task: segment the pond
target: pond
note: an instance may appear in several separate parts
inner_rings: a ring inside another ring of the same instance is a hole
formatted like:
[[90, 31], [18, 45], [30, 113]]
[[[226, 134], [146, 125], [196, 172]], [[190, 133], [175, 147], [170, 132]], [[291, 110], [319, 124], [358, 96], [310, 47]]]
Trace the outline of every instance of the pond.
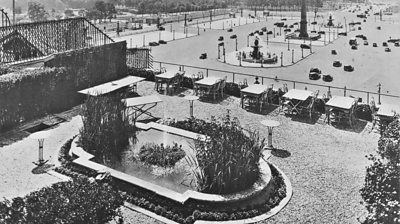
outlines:
[[[194, 140], [185, 137], [164, 132], [154, 129], [150, 129], [146, 131], [139, 131], [137, 134], [137, 140], [136, 144], [130, 143], [123, 155], [121, 160], [122, 161], [109, 166], [114, 169], [136, 177], [141, 179], [178, 192], [183, 193], [187, 190], [196, 190], [194, 177], [191, 172], [191, 168], [186, 161], [187, 156], [193, 155], [192, 147], [194, 144]], [[181, 145], [186, 154], [186, 156], [177, 162], [174, 167], [166, 168], [148, 164], [140, 161], [138, 157], [139, 149], [147, 143], [170, 145], [176, 144]]]

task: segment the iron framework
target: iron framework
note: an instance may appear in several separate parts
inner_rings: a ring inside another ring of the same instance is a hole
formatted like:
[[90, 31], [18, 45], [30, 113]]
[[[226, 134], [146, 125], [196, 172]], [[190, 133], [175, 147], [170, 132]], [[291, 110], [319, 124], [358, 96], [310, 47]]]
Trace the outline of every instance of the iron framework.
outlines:
[[60, 52], [103, 45], [115, 42], [109, 36], [104, 33], [89, 21], [84, 18], [73, 18], [69, 19], [38, 22], [32, 23], [18, 24], [10, 26], [0, 27], [0, 63], [7, 63], [30, 60]]
[[1, 17], [1, 22], [0, 27], [6, 26], [10, 26], [11, 24], [10, 20], [7, 13], [4, 9], [0, 9]]

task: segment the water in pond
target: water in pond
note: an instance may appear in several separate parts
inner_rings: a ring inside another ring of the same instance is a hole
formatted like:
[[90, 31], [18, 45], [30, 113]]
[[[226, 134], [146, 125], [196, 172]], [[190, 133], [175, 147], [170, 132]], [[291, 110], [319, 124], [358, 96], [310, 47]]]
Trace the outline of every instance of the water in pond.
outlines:
[[112, 165], [112, 168], [155, 184], [182, 193], [189, 189], [195, 190], [194, 179], [190, 171], [191, 169], [184, 158], [177, 162], [173, 168], [165, 168], [147, 164], [140, 161], [137, 156], [141, 147], [147, 143], [163, 144], [172, 146], [175, 143], [181, 145], [187, 156], [194, 154], [191, 147], [194, 143], [194, 140], [184, 137], [160, 131], [153, 129], [149, 129], [151, 130], [138, 132], [136, 144], [130, 144], [124, 154], [120, 163]]

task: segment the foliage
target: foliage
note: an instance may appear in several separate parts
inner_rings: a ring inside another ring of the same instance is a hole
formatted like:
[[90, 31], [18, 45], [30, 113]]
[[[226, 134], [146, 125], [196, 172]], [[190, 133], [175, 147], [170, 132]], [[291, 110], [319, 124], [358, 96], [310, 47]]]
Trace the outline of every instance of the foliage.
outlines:
[[109, 18], [111, 22], [112, 15], [116, 14], [116, 10], [114, 4], [110, 3], [107, 3], [103, 1], [96, 1], [95, 4], [94, 9], [101, 13], [102, 18], [106, 19]]
[[74, 14], [72, 10], [70, 9], [66, 9], [64, 12], [64, 13], [67, 18], [75, 16], [74, 15]]
[[23, 198], [17, 197], [11, 201], [7, 200], [0, 202], [0, 223], [30, 223], [34, 224], [51, 223], [106, 223], [119, 213], [118, 209], [123, 203], [123, 198], [119, 192], [107, 184], [99, 184], [95, 182], [92, 183], [85, 178], [78, 178], [73, 181], [56, 183], [49, 187], [42, 188], [41, 190], [34, 192]]
[[69, 151], [71, 148], [72, 143], [76, 136], [74, 136], [66, 142], [64, 144], [61, 148], [59, 152], [58, 159], [61, 163], [62, 165], [66, 165], [70, 163], [72, 159], [69, 154]]
[[166, 145], [168, 146], [164, 146], [163, 144], [158, 145], [154, 143], [147, 143], [141, 147], [139, 153], [139, 157], [140, 161], [148, 163], [152, 165], [156, 165], [162, 167], [172, 167], [176, 164], [175, 163], [182, 159], [186, 155], [183, 149], [182, 150], [182, 145], [178, 145], [176, 142], [173, 146]]
[[170, 124], [172, 126], [197, 133], [209, 136], [207, 141], [196, 140], [194, 148], [197, 161], [187, 161], [193, 165], [198, 165], [194, 170], [200, 170], [201, 174], [195, 173], [199, 190], [208, 193], [219, 193], [226, 194], [240, 191], [249, 187], [259, 178], [259, 162], [264, 144], [264, 140], [261, 140], [258, 133], [251, 131], [245, 132], [241, 127], [237, 119], [231, 119], [229, 112], [220, 120], [213, 119], [209, 122], [193, 118], [188, 120], [175, 122]]
[[378, 143], [377, 155], [369, 155], [367, 158], [373, 163], [367, 167], [364, 187], [360, 190], [367, 209], [369, 213], [364, 223], [368, 224], [373, 223], [400, 223], [400, 147], [399, 143], [400, 139], [400, 121], [397, 119], [391, 123], [381, 137]]
[[45, 10], [44, 5], [38, 2], [28, 2], [28, 15], [31, 20], [35, 22], [40, 21], [46, 21], [49, 15], [47, 11]]
[[115, 161], [120, 159], [120, 156], [125, 147], [129, 144], [129, 140], [135, 130], [135, 127], [130, 125], [125, 103], [121, 101], [121, 96], [97, 96], [95, 97], [89, 96], [83, 106], [82, 113], [83, 126], [80, 130], [80, 142], [85, 150], [92, 154], [98, 162], [106, 163], [107, 160]]

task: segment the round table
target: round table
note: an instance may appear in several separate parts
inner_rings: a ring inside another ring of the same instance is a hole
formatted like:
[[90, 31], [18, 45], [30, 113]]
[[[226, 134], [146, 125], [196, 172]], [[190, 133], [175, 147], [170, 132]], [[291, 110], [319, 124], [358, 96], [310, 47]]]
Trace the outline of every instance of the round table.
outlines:
[[194, 95], [187, 95], [189, 96], [185, 96], [184, 98], [189, 101], [190, 105], [190, 117], [193, 117], [193, 107], [194, 101], [199, 99], [199, 97]]
[[269, 149], [274, 149], [273, 145], [272, 144], [272, 132], [274, 127], [278, 127], [280, 124], [280, 122], [273, 120], [262, 120], [261, 123], [262, 124], [268, 128], [268, 145], [264, 148]]
[[39, 146], [39, 158], [38, 162], [32, 162], [36, 165], [40, 166], [46, 163], [48, 160], [45, 161], [43, 157], [43, 150], [44, 140], [50, 136], [50, 132], [48, 131], [39, 131], [41, 132], [36, 132], [30, 135], [29, 138], [33, 139], [38, 140]]

